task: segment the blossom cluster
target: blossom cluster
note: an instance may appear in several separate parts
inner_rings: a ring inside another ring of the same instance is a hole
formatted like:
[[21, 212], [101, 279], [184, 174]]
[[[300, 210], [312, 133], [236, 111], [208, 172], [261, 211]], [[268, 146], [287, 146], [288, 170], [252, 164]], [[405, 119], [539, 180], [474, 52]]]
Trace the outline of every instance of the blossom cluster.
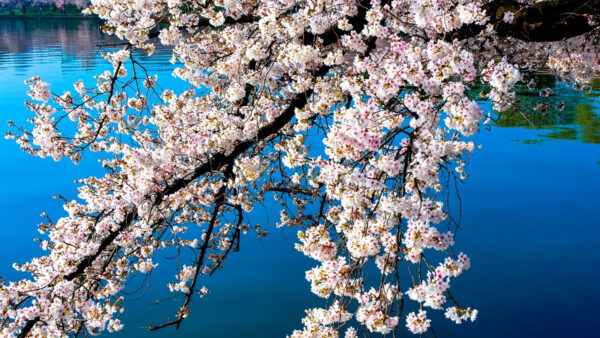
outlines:
[[[459, 323], [476, 318], [478, 310], [460, 307], [450, 292], [451, 281], [471, 266], [467, 255], [454, 252], [457, 225], [444, 201], [444, 186], [452, 179], [467, 179], [466, 159], [476, 147], [468, 138], [478, 132], [484, 118], [482, 100], [489, 100], [498, 113], [511, 107], [515, 88], [529, 69], [548, 65], [566, 78], [585, 82], [585, 75], [599, 70], [595, 50], [582, 37], [550, 48], [555, 52], [550, 59], [535, 57], [542, 49], [497, 33], [484, 8], [488, 1], [446, 0], [235, 0], [93, 0], [89, 10], [107, 22], [103, 30], [125, 40], [123, 49], [102, 54], [113, 68], [95, 76], [95, 83], [76, 81], [73, 92], [54, 94], [40, 77], [31, 78], [28, 107], [33, 113], [31, 129], [15, 125], [7, 135], [32, 155], [78, 161], [89, 151], [101, 153], [105, 176], [80, 179], [78, 200], [64, 201], [65, 217], [40, 224], [46, 255], [15, 267], [33, 277], [0, 284], [0, 336], [62, 336], [85, 329], [91, 334], [121, 330], [122, 290], [135, 274], [148, 274], [160, 268], [154, 256], [159, 249], [193, 253], [192, 264], [176, 265], [174, 279], [164, 287], [185, 297], [177, 315], [163, 326], [177, 326], [189, 315], [191, 297], [209, 294], [197, 281], [222, 269], [229, 254], [239, 250], [242, 236], [253, 230], [258, 237], [268, 236], [269, 224], [249, 225], [249, 214], [273, 195], [279, 204], [267, 212], [280, 215], [278, 226], [298, 227], [297, 250], [318, 262], [305, 275], [312, 292], [327, 301], [325, 307], [309, 309], [294, 337], [356, 337], [361, 330], [387, 335], [407, 329], [414, 334], [426, 333], [432, 324], [425, 311], [444, 310], [448, 320]], [[173, 75], [190, 85], [184, 92], [161, 87], [140, 63], [135, 50], [150, 55], [164, 44], [172, 54]], [[466, 25], [483, 28], [470, 36], [454, 34]], [[401, 305], [408, 301], [420, 311], [403, 314]], [[502, 19], [506, 25], [515, 19], [508, 11]], [[484, 88], [478, 96], [473, 89], [480, 84]], [[353, 323], [364, 328], [347, 327]]]

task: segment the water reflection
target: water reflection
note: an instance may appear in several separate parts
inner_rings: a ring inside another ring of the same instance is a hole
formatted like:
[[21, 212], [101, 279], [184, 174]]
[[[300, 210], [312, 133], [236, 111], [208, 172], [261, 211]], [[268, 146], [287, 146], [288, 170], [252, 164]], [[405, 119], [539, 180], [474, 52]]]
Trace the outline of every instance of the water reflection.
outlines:
[[[524, 87], [518, 88], [517, 103], [514, 108], [502, 114], [494, 125], [501, 127], [522, 127], [541, 130], [540, 139], [524, 139], [519, 141], [529, 144], [539, 144], [545, 140], [555, 139], [572, 140], [579, 140], [585, 143], [600, 144], [600, 118], [597, 106], [600, 95], [600, 79], [593, 80], [590, 92], [577, 91], [563, 83], [556, 82], [553, 77], [544, 76], [534, 89], [528, 89]], [[555, 95], [548, 97], [540, 97], [539, 92], [540, 88], [551, 88]], [[540, 102], [546, 105], [540, 107]]]
[[[105, 34], [101, 30], [101, 21], [96, 19], [20, 19], [0, 19], [0, 70], [14, 69], [19, 76], [24, 74], [34, 65], [54, 64], [59, 63], [62, 73], [70, 73], [93, 68], [99, 63], [105, 62], [102, 58], [98, 58], [101, 45], [119, 42], [115, 37]], [[163, 48], [157, 48], [156, 54], [148, 66], [150, 70], [162, 69], [170, 56], [170, 50]], [[115, 48], [102, 47], [102, 51]], [[143, 59], [147, 59], [144, 55], [139, 55]]]

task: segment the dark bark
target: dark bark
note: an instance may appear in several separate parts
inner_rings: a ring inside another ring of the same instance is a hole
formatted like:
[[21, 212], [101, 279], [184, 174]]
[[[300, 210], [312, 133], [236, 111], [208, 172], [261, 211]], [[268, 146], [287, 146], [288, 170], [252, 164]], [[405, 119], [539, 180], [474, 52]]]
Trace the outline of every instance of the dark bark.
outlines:
[[40, 320], [40, 318], [38, 317], [34, 318], [34, 319], [27, 322], [22, 331], [18, 336], [18, 338], [23, 338], [27, 336], [27, 335], [30, 331]]

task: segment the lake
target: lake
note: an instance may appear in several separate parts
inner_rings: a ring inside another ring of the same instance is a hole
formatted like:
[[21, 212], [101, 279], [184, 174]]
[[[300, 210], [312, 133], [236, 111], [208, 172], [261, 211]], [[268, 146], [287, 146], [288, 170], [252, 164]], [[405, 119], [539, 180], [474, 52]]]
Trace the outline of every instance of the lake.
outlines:
[[[552, 109], [545, 113], [528, 109], [529, 95], [519, 95], [520, 110], [506, 114], [489, 129], [482, 129], [473, 139], [483, 147], [476, 150], [467, 167], [469, 177], [459, 188], [462, 204], [462, 228], [457, 237], [457, 249], [466, 252], [472, 259], [472, 269], [453, 281], [452, 292], [463, 304], [479, 309], [477, 322], [457, 325], [444, 318], [440, 311], [428, 311], [438, 337], [597, 337], [596, 321], [600, 311], [600, 81], [590, 93], [577, 92], [549, 78], [545, 85], [553, 87], [558, 100], [566, 102], [565, 110]], [[150, 286], [141, 278], [135, 279], [130, 286], [131, 295], [126, 296], [123, 330], [112, 337], [280, 337], [300, 328], [305, 308], [320, 306], [320, 299], [310, 293], [303, 272], [316, 264], [293, 248], [296, 229], [273, 229], [277, 214], [260, 220], [271, 234], [262, 240], [251, 234], [243, 238], [240, 252], [232, 254], [215, 276], [200, 280], [212, 293], [192, 302], [192, 312], [179, 331], [168, 329], [148, 333], [144, 327], [160, 324], [176, 311], [165, 283], [173, 279], [173, 270], [156, 270]], [[0, 20], [0, 133], [6, 133], [8, 119], [24, 126], [30, 115], [24, 106], [27, 88], [23, 80], [38, 74], [58, 93], [72, 89], [72, 83], [80, 79], [88, 80], [110, 67], [100, 56], [98, 44], [115, 42], [100, 32], [98, 20], [20, 20]], [[20, 277], [10, 266], [16, 261], [21, 263], [42, 252], [33, 238], [39, 236], [36, 226], [43, 221], [39, 214], [46, 211], [54, 220], [64, 215], [60, 201], [51, 197], [59, 193], [70, 199], [77, 197], [73, 180], [103, 173], [94, 156], [86, 157], [78, 167], [66, 161], [42, 160], [23, 153], [15, 143], [2, 138], [0, 145], [2, 183], [0, 187], [0, 276], [10, 280]], [[140, 56], [150, 71], [156, 73], [163, 87], [188, 88], [184, 83], [172, 78], [169, 50], [159, 50], [152, 58]]]

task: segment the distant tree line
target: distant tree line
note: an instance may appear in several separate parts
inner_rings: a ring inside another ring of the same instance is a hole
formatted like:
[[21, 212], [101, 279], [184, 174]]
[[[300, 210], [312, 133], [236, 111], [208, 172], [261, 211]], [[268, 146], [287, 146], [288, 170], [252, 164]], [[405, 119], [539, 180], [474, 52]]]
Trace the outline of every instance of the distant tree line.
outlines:
[[86, 7], [90, 4], [90, 0], [0, 0], [0, 9], [13, 11], [17, 9], [20, 9], [22, 13], [27, 14], [33, 10], [33, 8], [38, 10], [45, 9], [50, 9], [59, 13], [64, 14], [66, 8], [73, 7], [81, 9]]

